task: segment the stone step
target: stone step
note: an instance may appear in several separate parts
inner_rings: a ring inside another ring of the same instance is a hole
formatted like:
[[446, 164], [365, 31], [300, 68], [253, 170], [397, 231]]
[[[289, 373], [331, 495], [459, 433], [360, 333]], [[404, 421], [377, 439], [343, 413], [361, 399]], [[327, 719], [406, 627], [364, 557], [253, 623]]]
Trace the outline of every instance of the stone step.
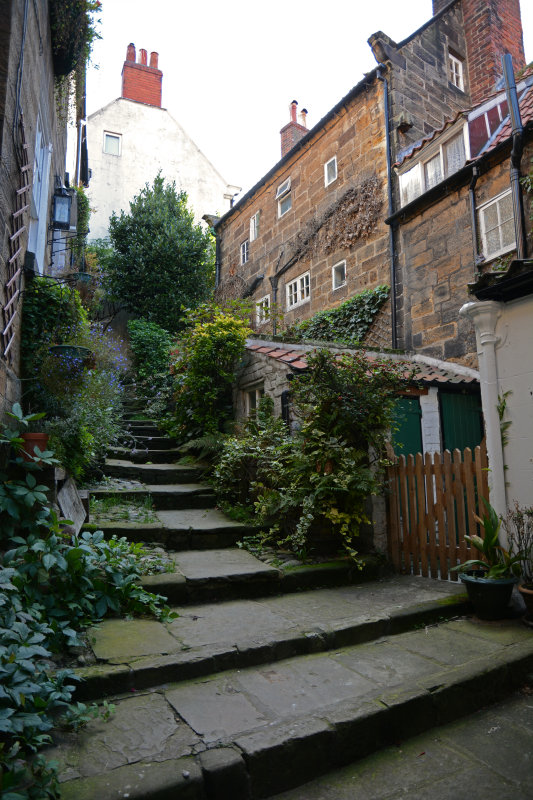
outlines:
[[89, 488], [90, 495], [99, 499], [111, 496], [118, 496], [124, 500], [151, 497], [154, 508], [158, 511], [178, 511], [190, 509], [208, 509], [214, 507], [216, 500], [214, 493], [208, 485], [195, 482], [196, 473], [192, 472], [188, 473], [184, 471], [180, 476], [182, 482], [178, 484], [149, 484], [129, 485], [127, 481], [123, 484], [118, 483], [103, 487]]
[[205, 467], [201, 465], [185, 465], [168, 463], [140, 464], [128, 460], [107, 458], [103, 468], [108, 477], [139, 481], [145, 483], [166, 485], [181, 482], [187, 483], [199, 481], [205, 473]]
[[82, 680], [77, 689], [77, 697], [92, 700], [122, 691], [152, 688], [170, 681], [176, 682], [227, 669], [236, 669], [278, 661], [293, 656], [332, 650], [400, 633], [417, 625], [422, 626], [465, 612], [467, 608], [466, 598], [458, 586], [445, 585], [445, 590], [434, 582], [409, 580], [404, 584], [396, 577], [321, 589], [309, 589], [309, 571], [302, 570], [303, 581], [298, 587], [298, 570], [292, 577], [292, 593], [253, 599], [172, 607], [179, 616], [174, 620], [164, 624], [154, 620], [134, 620], [107, 619], [90, 631], [89, 638], [98, 663], [78, 671]]
[[125, 424], [125, 429], [135, 436], [161, 436], [162, 434], [159, 428], [155, 425], [147, 423], [141, 422], [130, 422]]
[[245, 550], [237, 548], [202, 550], [176, 553], [173, 557], [176, 565], [176, 571], [142, 578], [143, 586], [150, 591], [163, 595], [170, 604], [183, 603], [203, 603], [218, 600], [259, 598], [298, 591], [303, 589], [342, 585], [375, 579], [379, 574], [380, 566], [376, 558], [367, 557], [364, 568], [359, 570], [348, 560], [333, 561], [328, 563], [284, 569], [280, 569], [264, 563]]
[[130, 449], [126, 447], [116, 447], [108, 449], [108, 457], [113, 459], [128, 460], [137, 463], [151, 463], [155, 464], [166, 463], [174, 463], [180, 459], [183, 455], [178, 448], [160, 449], [141, 448], [137, 449]]
[[168, 437], [159, 434], [155, 436], [141, 436], [137, 435], [124, 438], [123, 440], [127, 449], [134, 448], [132, 449], [138, 448], [140, 450], [146, 449], [171, 450], [176, 448], [176, 444], [174, 440]]
[[[236, 542], [247, 536], [257, 532], [256, 528], [230, 520], [218, 510], [209, 507], [209, 503], [215, 504], [215, 497], [210, 493], [205, 495], [200, 489], [183, 497], [183, 503], [187, 503], [187, 507], [182, 510], [159, 510], [156, 515], [159, 521], [147, 524], [141, 524], [134, 522], [111, 522], [103, 524], [92, 523], [83, 525], [85, 530], [102, 530], [106, 536], [125, 537], [134, 542], [158, 543], [173, 551], [218, 549], [235, 546]], [[193, 503], [202, 504], [202, 508], [190, 508]]]
[[[349, 623], [346, 617], [347, 600], [340, 598], [328, 614], [321, 614], [319, 601], [302, 604], [308, 614], [304, 625], [311, 637], [307, 654], [293, 656], [289, 642], [297, 630], [285, 634], [287, 657], [266, 661], [261, 654], [261, 644], [268, 655], [272, 638], [284, 642], [282, 632], [272, 633], [273, 620], [262, 631], [258, 622], [236, 612], [232, 637], [227, 621], [221, 619], [212, 649], [228, 650], [228, 642], [234, 643], [234, 653], [247, 653], [248, 665], [234, 665], [213, 653], [212, 672], [188, 679], [183, 668], [180, 682], [173, 682], [171, 673], [157, 691], [137, 689], [128, 682], [144, 656], [131, 655], [91, 669], [114, 670], [117, 689], [115, 712], [107, 723], [91, 722], [80, 735], [57, 736], [57, 746], [45, 755], [59, 761], [63, 800], [128, 796], [140, 800], [155, 797], [211, 798], [239, 800], [266, 797], [293, 787], [337, 767], [352, 762], [384, 746], [461, 717], [503, 697], [521, 684], [533, 667], [533, 637], [518, 619], [495, 624], [462, 618], [405, 631], [406, 614], [425, 610], [419, 599], [403, 607], [403, 622], [393, 595], [387, 605], [379, 607], [379, 584], [365, 587], [370, 593], [354, 600], [362, 626], [383, 617], [393, 628], [374, 631], [378, 637], [348, 645], [333, 638], [334, 648], [312, 653], [312, 642], [321, 643], [316, 629], [327, 620], [335, 632]], [[201, 640], [202, 622], [195, 641], [196, 618], [166, 624], [167, 641], [160, 641], [151, 662], [153, 671], [171, 659], [193, 660], [200, 653], [186, 649], [187, 635], [195, 648]], [[148, 629], [137, 641], [154, 642], [155, 638]], [[182, 625], [183, 642], [174, 626]], [[116, 649], [116, 644], [109, 647], [110, 656]], [[443, 601], [440, 610], [451, 608]], [[223, 628], [230, 633], [224, 642]], [[283, 616], [284, 603], [277, 610]], [[344, 617], [337, 621], [335, 611]]]

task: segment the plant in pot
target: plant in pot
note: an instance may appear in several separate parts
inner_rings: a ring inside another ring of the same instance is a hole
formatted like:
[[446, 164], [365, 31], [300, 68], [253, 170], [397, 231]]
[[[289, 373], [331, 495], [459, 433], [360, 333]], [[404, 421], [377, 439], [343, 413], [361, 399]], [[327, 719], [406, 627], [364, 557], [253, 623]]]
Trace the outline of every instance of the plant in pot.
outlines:
[[483, 529], [483, 537], [477, 535], [465, 536], [466, 541], [478, 550], [481, 555], [481, 559], [471, 559], [453, 568], [460, 573], [459, 577], [465, 585], [469, 599], [473, 604], [476, 615], [481, 619], [491, 620], [504, 618], [508, 612], [508, 605], [512, 594], [513, 586], [517, 583], [520, 572], [520, 564], [524, 556], [523, 552], [514, 553], [512, 544], [508, 551], [504, 548], [499, 539], [501, 521], [493, 507], [483, 498], [486, 510], [483, 518], [475, 517], [476, 521]]
[[525, 620], [529, 624], [533, 624], [533, 506], [528, 508], [521, 508], [516, 502], [514, 509], [509, 512], [505, 520], [505, 525], [509, 542], [511, 543], [512, 547], [522, 554], [520, 565], [521, 569], [521, 582], [518, 588], [524, 601], [527, 612]]
[[17, 424], [18, 429], [16, 439], [11, 443], [14, 447], [18, 445], [17, 450], [22, 459], [29, 462], [34, 461], [38, 463], [43, 453], [47, 452], [48, 434], [42, 432], [42, 423], [39, 422], [45, 415], [43, 412], [24, 414], [19, 403], [15, 403], [12, 408], [12, 412], [7, 412], [7, 416], [13, 419]]

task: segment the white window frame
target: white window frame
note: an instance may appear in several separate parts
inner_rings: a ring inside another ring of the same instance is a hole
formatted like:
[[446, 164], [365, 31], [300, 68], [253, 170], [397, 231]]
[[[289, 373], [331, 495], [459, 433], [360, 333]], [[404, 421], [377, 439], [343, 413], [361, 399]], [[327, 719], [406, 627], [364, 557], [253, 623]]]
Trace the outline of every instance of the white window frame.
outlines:
[[240, 248], [240, 262], [241, 266], [247, 263], [249, 259], [249, 240], [247, 239], [241, 243]]
[[513, 219], [513, 231], [514, 229], [514, 214], [505, 220], [501, 220], [500, 213], [500, 208], [499, 204], [504, 198], [512, 195], [511, 188], [492, 198], [488, 201], [480, 205], [477, 210], [478, 214], [480, 236], [482, 247], [482, 253], [484, 261], [488, 261], [510, 252], [516, 249], [516, 239], [510, 244], [500, 247], [497, 251], [488, 252], [487, 237], [484, 212], [491, 206], [496, 205], [498, 212], [498, 224], [497, 228], [500, 233], [500, 245], [501, 243], [501, 227], [503, 223]]
[[50, 136], [39, 111], [37, 119], [34, 155], [32, 190], [31, 194], [29, 228], [27, 249], [35, 254], [36, 271], [43, 274], [45, 263], [45, 257], [48, 235], [50, 181], [51, 177], [52, 157], [53, 150]]
[[310, 272], [308, 271], [289, 282], [286, 286], [286, 304], [287, 310], [291, 310], [305, 303], [310, 301], [311, 296], [310, 277]]
[[[326, 187], [336, 181], [338, 176], [337, 165], [337, 159], [335, 155], [334, 157], [325, 162], [324, 167], [324, 181]], [[334, 166], [334, 176], [329, 180], [328, 172], [328, 168], [332, 163]]]
[[250, 218], [249, 231], [249, 241], [252, 242], [256, 240], [259, 236], [260, 228], [260, 211], [258, 211]]
[[[346, 260], [343, 260], [332, 266], [332, 290], [334, 291], [343, 287], [346, 285]], [[344, 279], [339, 283], [336, 282], [336, 278], [339, 272], [339, 268], [343, 268], [344, 275]]]
[[450, 81], [455, 87], [464, 92], [464, 68], [463, 61], [454, 55], [449, 50], [448, 55], [448, 61], [450, 73]]
[[254, 416], [261, 399], [265, 394], [264, 388], [264, 384], [259, 384], [259, 385], [247, 387], [243, 389], [245, 414], [249, 417]]
[[269, 321], [270, 317], [270, 293], [256, 301], [256, 325], [262, 325]]
[[[468, 124], [463, 124], [459, 131], [456, 127], [452, 133], [441, 140], [431, 143], [424, 150], [423, 154], [411, 168], [405, 169], [399, 173], [400, 198], [401, 206], [405, 206], [434, 186], [427, 186], [426, 181], [425, 167], [430, 162], [438, 155], [440, 159], [441, 182], [459, 170], [448, 171], [446, 163], [445, 154], [446, 146], [453, 140], [462, 135], [463, 139], [465, 158], [464, 163], [459, 168], [460, 170], [469, 159], [469, 149]], [[413, 180], [418, 180], [419, 192], [406, 199], [404, 196], [408, 183], [408, 176]]]
[[[122, 135], [114, 132], [108, 131], [103, 131], [103, 151], [106, 155], [110, 155], [116, 157], [121, 156], [122, 144]], [[118, 140], [118, 153], [112, 153], [106, 149], [107, 137], [109, 137]]]
[[[280, 218], [291, 210], [292, 206], [291, 183], [291, 179], [290, 177], [278, 186], [276, 193], [276, 198], [278, 201], [278, 218]], [[283, 209], [283, 205], [287, 203], [289, 200], [289, 206]]]

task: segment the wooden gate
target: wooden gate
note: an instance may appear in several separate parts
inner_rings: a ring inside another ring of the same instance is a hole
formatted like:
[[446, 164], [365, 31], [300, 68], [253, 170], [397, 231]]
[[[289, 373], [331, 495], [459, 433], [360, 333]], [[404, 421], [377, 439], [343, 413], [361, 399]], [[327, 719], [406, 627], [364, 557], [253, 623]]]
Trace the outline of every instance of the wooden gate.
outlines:
[[470, 448], [433, 454], [401, 456], [388, 469], [388, 537], [389, 555], [395, 568], [399, 572], [445, 579], [457, 580], [457, 572], [451, 572], [450, 568], [470, 558], [479, 557], [478, 551], [467, 544], [464, 534], [481, 533], [475, 515], [483, 516], [485, 510], [482, 498], [488, 499], [487, 462], [486, 446], [484, 442], [475, 448], [473, 457]]

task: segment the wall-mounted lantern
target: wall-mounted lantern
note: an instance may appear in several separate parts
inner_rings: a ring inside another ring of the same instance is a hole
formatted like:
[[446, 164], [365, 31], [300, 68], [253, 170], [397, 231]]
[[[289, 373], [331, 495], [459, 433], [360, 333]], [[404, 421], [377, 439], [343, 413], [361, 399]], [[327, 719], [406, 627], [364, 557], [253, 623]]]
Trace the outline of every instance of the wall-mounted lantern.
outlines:
[[65, 188], [61, 187], [55, 191], [53, 198], [52, 223], [52, 229], [69, 230], [70, 224], [72, 197], [71, 193]]

